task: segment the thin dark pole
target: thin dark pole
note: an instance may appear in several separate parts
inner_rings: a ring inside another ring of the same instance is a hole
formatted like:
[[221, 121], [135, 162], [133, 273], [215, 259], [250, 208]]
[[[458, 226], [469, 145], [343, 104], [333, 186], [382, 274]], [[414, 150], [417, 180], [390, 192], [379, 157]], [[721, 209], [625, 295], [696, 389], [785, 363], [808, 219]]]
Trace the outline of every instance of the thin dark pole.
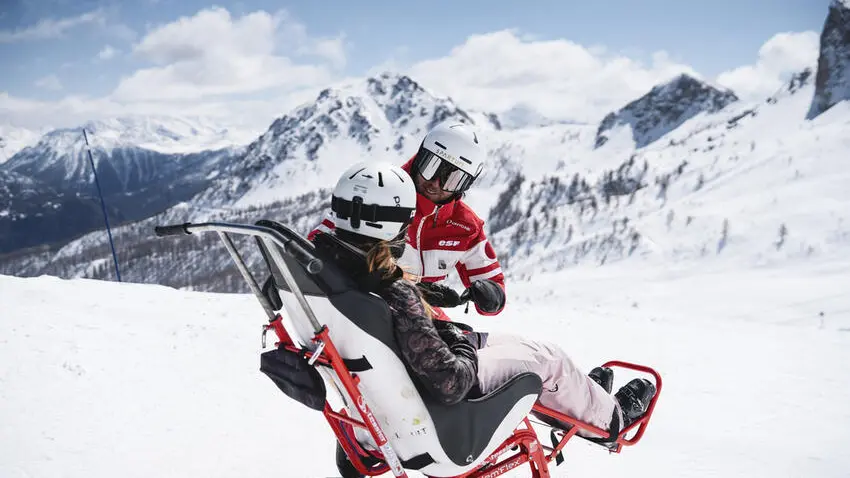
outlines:
[[83, 133], [84, 137], [89, 160], [92, 168], [97, 189], [100, 199], [104, 218], [111, 248], [118, 282], [121, 282], [121, 277], [115, 248], [110, 226], [109, 224], [107, 211], [96, 170], [87, 136], [86, 130], [83, 127]]

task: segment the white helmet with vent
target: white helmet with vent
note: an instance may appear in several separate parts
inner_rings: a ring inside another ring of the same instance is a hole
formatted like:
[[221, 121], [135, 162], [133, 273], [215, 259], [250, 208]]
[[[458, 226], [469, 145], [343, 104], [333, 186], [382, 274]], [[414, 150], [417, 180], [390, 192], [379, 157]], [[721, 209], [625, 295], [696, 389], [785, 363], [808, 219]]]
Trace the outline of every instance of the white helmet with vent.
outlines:
[[468, 189], [483, 170], [486, 157], [486, 151], [478, 135], [471, 125], [453, 121], [449, 121], [439, 124], [427, 133], [418, 151], [411, 170], [412, 174], [421, 174], [425, 180], [431, 180], [436, 177], [440, 178], [440, 185], [443, 190], [449, 192], [462, 193]]
[[416, 191], [412, 179], [403, 169], [388, 162], [360, 162], [349, 168], [339, 179], [333, 192], [331, 208], [336, 229], [380, 240], [393, 240], [408, 225], [415, 211], [416, 205]]

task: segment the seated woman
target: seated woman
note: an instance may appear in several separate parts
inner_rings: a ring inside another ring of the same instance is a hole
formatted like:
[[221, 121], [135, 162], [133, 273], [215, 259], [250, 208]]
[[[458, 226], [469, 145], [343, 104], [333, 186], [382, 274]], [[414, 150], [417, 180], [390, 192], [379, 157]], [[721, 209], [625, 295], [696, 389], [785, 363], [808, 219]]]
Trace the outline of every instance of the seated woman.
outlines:
[[[598, 383], [581, 372], [558, 345], [510, 335], [489, 335], [483, 347], [480, 333], [467, 333], [451, 323], [432, 320], [429, 306], [416, 284], [395, 264], [405, 246], [406, 227], [416, 207], [416, 191], [413, 181], [404, 170], [389, 163], [358, 163], [341, 176], [333, 192], [331, 208], [336, 227], [334, 231], [314, 235], [313, 242], [357, 280], [361, 287], [382, 297], [390, 307], [395, 337], [407, 366], [436, 401], [450, 405], [459, 402], [471, 392], [488, 394], [517, 374], [530, 371], [539, 375], [544, 383], [539, 401], [542, 405], [604, 429], [617, 432], [630, 424], [644, 413], [656, 389], [646, 379], [634, 379], [612, 396]], [[329, 238], [325, 234], [334, 234], [343, 244]], [[338, 452], [337, 463], [342, 469]]]

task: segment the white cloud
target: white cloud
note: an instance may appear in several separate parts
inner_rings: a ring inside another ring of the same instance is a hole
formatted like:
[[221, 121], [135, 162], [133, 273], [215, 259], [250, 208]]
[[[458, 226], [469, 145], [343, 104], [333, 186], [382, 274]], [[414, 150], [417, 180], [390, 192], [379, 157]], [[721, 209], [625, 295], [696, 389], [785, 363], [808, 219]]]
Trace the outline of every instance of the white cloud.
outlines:
[[104, 25], [106, 20], [105, 14], [102, 10], [98, 9], [77, 16], [58, 19], [45, 18], [39, 21], [34, 25], [25, 28], [21, 28], [13, 30], [4, 30], [0, 31], [0, 43], [10, 43], [29, 40], [34, 40], [56, 38], [63, 36], [68, 30], [82, 25], [91, 24], [97, 24]]
[[63, 87], [59, 79], [54, 75], [49, 75], [39, 79], [35, 82], [35, 86], [45, 89], [55, 91], [62, 90]]
[[216, 120], [225, 126], [254, 131], [258, 134], [266, 130], [273, 120], [301, 103], [315, 97], [321, 88], [317, 86], [266, 98], [245, 100], [231, 99], [195, 101], [168, 100], [164, 101], [124, 102], [105, 97], [93, 98], [84, 96], [70, 95], [56, 101], [40, 101], [11, 96], [4, 92], [0, 92], [0, 123], [8, 122], [24, 128], [45, 129], [77, 126], [89, 120], [130, 115], [155, 115], [200, 116]]
[[[332, 67], [345, 62], [344, 52], [331, 42], [316, 42], [307, 35], [306, 29], [283, 12], [273, 15], [263, 10], [235, 18], [224, 8], [211, 8], [199, 12], [191, 17], [184, 17], [150, 31], [134, 48], [134, 54], [156, 65], [141, 69], [122, 79], [113, 94], [116, 99], [126, 101], [175, 99], [198, 99], [214, 96], [253, 93], [274, 88], [280, 90], [299, 88], [330, 81], [333, 76]], [[292, 58], [275, 53], [279, 48], [288, 51], [306, 50], [312, 44], [317, 44], [326, 64], [296, 63]]]
[[330, 63], [334, 68], [341, 69], [346, 65], [346, 57], [344, 36], [339, 36], [341, 37], [329, 39], [320, 39], [314, 42], [312, 49], [313, 54], [330, 62]]
[[808, 67], [816, 67], [819, 50], [819, 38], [817, 33], [812, 31], [795, 33], [780, 33], [775, 35], [762, 45], [758, 53], [758, 58], [755, 64], [742, 66], [722, 73], [717, 77], [717, 82], [735, 91], [737, 95], [743, 99], [758, 101], [774, 93], [780, 88], [790, 75]]
[[498, 112], [507, 110], [518, 104], [529, 105], [550, 118], [593, 121], [645, 93], [653, 86], [684, 72], [698, 76], [689, 66], [672, 61], [664, 51], [653, 54], [649, 65], [623, 55], [613, 54], [598, 46], [588, 47], [563, 39], [545, 41], [521, 35], [511, 29], [486, 34], [470, 36], [465, 43], [453, 49], [448, 56], [419, 62], [407, 69], [413, 78], [438, 93], [450, 95], [468, 108]]
[[100, 60], [106, 61], [115, 57], [120, 51], [110, 45], [106, 45], [103, 49], [102, 48], [96, 57]]
[[[310, 36], [305, 27], [285, 12], [269, 13], [261, 11], [234, 17], [225, 9], [213, 8], [153, 28], [132, 47], [133, 55], [150, 64], [123, 77], [109, 95], [95, 98], [71, 94], [57, 101], [43, 101], [11, 96], [0, 90], [0, 121], [9, 121], [24, 127], [37, 128], [75, 126], [92, 119], [133, 114], [166, 114], [206, 116], [234, 127], [262, 131], [276, 118], [303, 102], [314, 98], [316, 94], [339, 76], [338, 68], [346, 62], [344, 35], [329, 39]], [[108, 44], [95, 58], [106, 59], [120, 52]], [[50, 86], [50, 80], [44, 80], [44, 86]]]

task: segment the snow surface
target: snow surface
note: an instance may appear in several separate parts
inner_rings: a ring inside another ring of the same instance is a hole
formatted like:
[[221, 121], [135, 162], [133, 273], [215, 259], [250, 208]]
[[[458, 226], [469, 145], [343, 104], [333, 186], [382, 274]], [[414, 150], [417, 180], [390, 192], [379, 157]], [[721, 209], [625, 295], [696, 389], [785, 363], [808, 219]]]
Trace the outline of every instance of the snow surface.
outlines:
[[[453, 309], [452, 315], [481, 329], [522, 334], [560, 343], [585, 370], [610, 358], [653, 365], [666, 380], [655, 415], [642, 442], [616, 456], [579, 439], [567, 447], [565, 465], [552, 468], [553, 476], [742, 477], [847, 476], [850, 463], [845, 444], [850, 443], [850, 367], [850, 261], [813, 261], [786, 267], [748, 268], [726, 263], [710, 268], [647, 268], [626, 263], [600, 268], [581, 267], [510, 284], [508, 308], [498, 317], [480, 317]], [[288, 399], [259, 371], [260, 329], [266, 318], [253, 296], [188, 292], [158, 286], [37, 277], [26, 279], [0, 276], [0, 477], [131, 477], [338, 476], [333, 463], [333, 435], [321, 416]], [[507, 476], [527, 476], [526, 468]], [[631, 376], [617, 378], [617, 387]]]

